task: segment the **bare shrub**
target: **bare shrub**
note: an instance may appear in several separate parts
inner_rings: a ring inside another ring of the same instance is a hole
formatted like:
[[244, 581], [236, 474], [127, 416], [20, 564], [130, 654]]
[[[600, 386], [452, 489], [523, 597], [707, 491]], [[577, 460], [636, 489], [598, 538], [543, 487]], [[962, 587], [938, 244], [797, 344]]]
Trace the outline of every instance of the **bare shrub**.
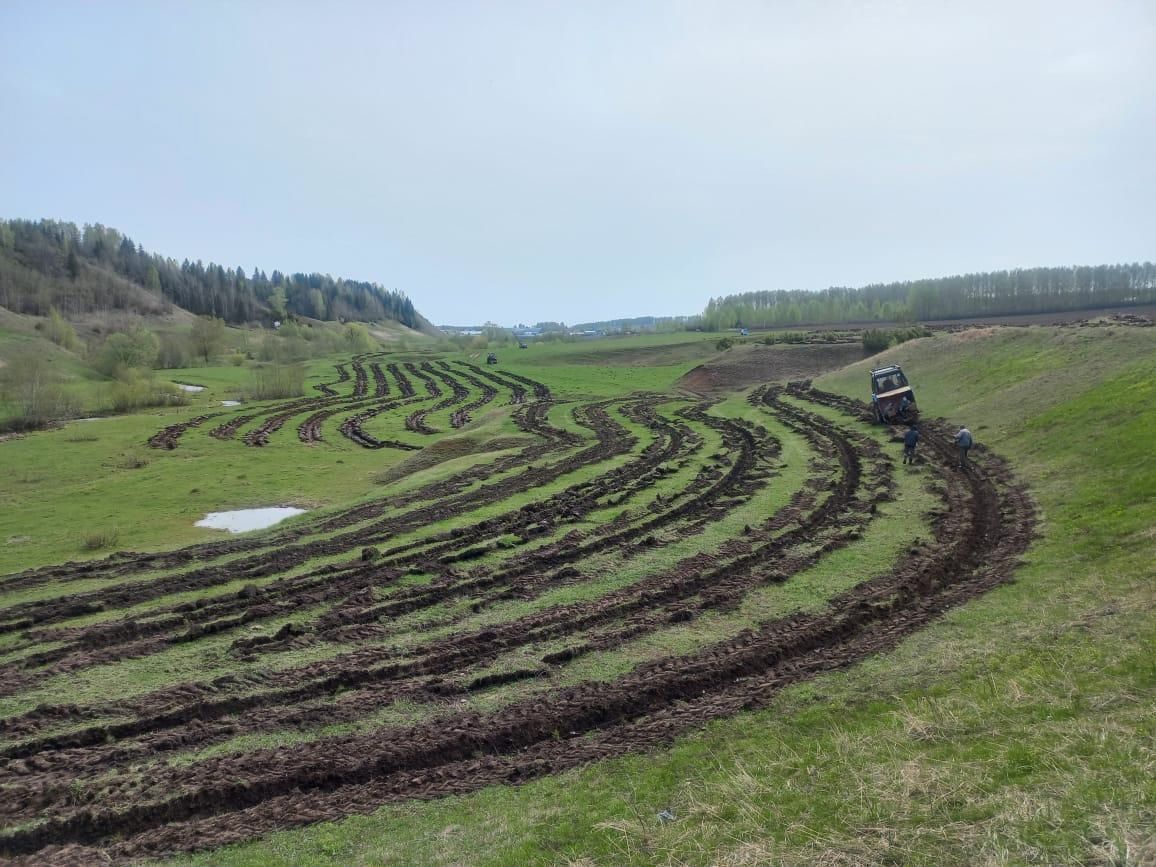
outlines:
[[117, 546], [119, 543], [119, 530], [116, 528], [112, 528], [88, 533], [82, 538], [82, 549], [89, 551], [97, 551]]
[[0, 430], [14, 431], [43, 429], [75, 414], [78, 409], [78, 400], [63, 387], [63, 378], [51, 361], [30, 352], [13, 357], [0, 372], [0, 393], [14, 413], [0, 424]]
[[304, 392], [304, 367], [299, 364], [263, 364], [253, 366], [253, 379], [247, 397], [252, 400], [262, 400], [286, 398], [301, 396]]
[[151, 375], [135, 369], [122, 370], [118, 379], [107, 387], [104, 401], [109, 411], [117, 413], [127, 413], [147, 408], [181, 406], [189, 404], [189, 395], [171, 383], [158, 380]]

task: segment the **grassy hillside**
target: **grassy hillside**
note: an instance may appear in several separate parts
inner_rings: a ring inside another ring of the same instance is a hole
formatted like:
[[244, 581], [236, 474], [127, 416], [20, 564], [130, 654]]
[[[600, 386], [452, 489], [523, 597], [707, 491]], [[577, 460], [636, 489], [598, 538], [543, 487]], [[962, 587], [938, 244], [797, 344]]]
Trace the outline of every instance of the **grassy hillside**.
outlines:
[[[654, 754], [612, 761], [517, 788], [497, 787], [464, 797], [403, 805], [190, 860], [205, 864], [536, 863], [802, 864], [1149, 863], [1155, 858], [1153, 769], [1156, 761], [1156, 626], [1151, 565], [1156, 556], [1156, 466], [1151, 458], [1151, 432], [1156, 422], [1156, 335], [1152, 331], [1029, 329], [975, 332], [906, 344], [884, 357], [906, 365], [925, 411], [969, 423], [981, 444], [1001, 451], [1030, 486], [1043, 512], [1042, 535], [1012, 585], [997, 589], [908, 640], [895, 652], [783, 692], [770, 709], [725, 720]], [[862, 398], [869, 361], [819, 381], [826, 388]]]

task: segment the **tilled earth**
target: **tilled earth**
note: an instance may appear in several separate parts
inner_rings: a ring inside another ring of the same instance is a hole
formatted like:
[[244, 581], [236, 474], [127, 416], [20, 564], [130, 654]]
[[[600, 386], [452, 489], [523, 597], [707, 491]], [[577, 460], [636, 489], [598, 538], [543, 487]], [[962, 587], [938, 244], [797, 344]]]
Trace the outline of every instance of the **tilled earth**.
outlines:
[[[104, 560], [42, 568], [0, 578], [0, 619], [0, 708], [0, 856], [31, 864], [123, 861], [220, 846], [282, 829], [367, 812], [387, 803], [466, 792], [498, 782], [514, 784], [607, 757], [655, 747], [712, 719], [763, 706], [784, 686], [886, 650], [953, 607], [1007, 580], [1034, 533], [1033, 504], [999, 456], [983, 451], [969, 472], [956, 470], [947, 427], [927, 421], [920, 474], [936, 504], [891, 567], [849, 583], [817, 609], [750, 621], [732, 630], [695, 630], [866, 537], [899, 488], [894, 450], [860, 424], [862, 404], [802, 386], [761, 386], [750, 392], [750, 421], [719, 415], [708, 401], [652, 393], [560, 404], [544, 383], [463, 363], [397, 364], [358, 356], [315, 396], [251, 411], [208, 432], [200, 419], [159, 432], [158, 447], [175, 448], [183, 434], [262, 444], [292, 420], [301, 441], [316, 442], [333, 430], [370, 449], [385, 446], [360, 425], [387, 412], [430, 439], [488, 403], [505, 403], [525, 438], [519, 446], [422, 488], [398, 491], [289, 530], [152, 554], [120, 553]], [[186, 673], [115, 695], [69, 700], [71, 679], [142, 670], [150, 662]], [[792, 455], [805, 454], [805, 480], [788, 491], [783, 473], [788, 439]], [[692, 637], [663, 652], [670, 635]]]

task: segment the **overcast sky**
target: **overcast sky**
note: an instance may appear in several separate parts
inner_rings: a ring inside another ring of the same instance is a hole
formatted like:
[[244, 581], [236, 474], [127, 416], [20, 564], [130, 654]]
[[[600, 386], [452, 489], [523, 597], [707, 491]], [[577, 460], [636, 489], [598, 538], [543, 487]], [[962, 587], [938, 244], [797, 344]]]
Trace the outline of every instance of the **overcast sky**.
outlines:
[[406, 291], [423, 314], [439, 323], [579, 321], [639, 315], [699, 313], [711, 296], [758, 289], [812, 289], [1018, 266], [1156, 259], [1156, 2], [542, 2], [85, 2], [0, 0], [0, 216], [103, 222], [160, 254], [252, 268], [329, 272]]

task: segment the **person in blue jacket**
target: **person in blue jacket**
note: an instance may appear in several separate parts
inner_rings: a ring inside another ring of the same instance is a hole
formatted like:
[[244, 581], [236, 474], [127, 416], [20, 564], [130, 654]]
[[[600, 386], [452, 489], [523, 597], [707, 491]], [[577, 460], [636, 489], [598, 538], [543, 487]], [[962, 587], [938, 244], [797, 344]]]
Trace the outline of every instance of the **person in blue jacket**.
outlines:
[[916, 425], [912, 424], [904, 435], [903, 464], [914, 463], [916, 447], [919, 439], [919, 433]]

